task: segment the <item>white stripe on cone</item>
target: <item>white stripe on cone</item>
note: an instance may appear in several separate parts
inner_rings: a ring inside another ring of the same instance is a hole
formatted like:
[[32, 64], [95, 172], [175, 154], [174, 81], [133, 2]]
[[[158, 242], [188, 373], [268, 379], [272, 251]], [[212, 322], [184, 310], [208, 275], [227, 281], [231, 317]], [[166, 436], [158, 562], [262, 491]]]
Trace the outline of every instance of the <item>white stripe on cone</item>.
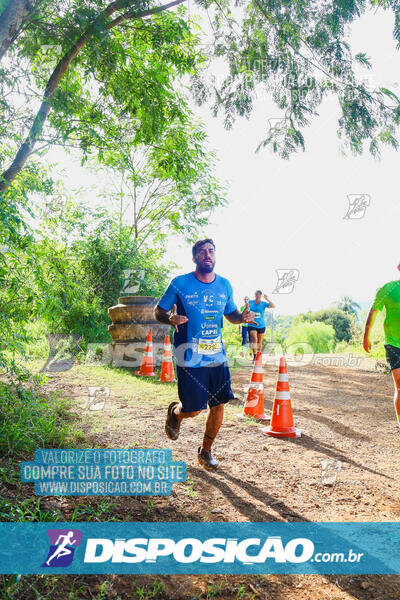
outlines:
[[286, 391], [277, 391], [276, 394], [276, 399], [281, 400], [290, 400], [290, 392]]
[[280, 373], [278, 379], [278, 381], [283, 382], [288, 382], [288, 374], [286, 373]]
[[248, 389], [250, 390], [254, 390], [263, 391], [264, 388], [264, 384], [261, 382], [252, 382], [249, 387]]

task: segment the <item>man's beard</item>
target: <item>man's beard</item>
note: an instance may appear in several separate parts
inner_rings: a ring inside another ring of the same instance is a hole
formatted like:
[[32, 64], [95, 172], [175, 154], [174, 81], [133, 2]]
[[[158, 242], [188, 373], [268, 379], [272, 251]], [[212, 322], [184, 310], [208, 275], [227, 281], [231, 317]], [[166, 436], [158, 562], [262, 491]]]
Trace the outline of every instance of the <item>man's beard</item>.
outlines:
[[215, 263], [207, 264], [196, 262], [197, 268], [199, 272], [206, 273], [210, 273], [213, 271]]

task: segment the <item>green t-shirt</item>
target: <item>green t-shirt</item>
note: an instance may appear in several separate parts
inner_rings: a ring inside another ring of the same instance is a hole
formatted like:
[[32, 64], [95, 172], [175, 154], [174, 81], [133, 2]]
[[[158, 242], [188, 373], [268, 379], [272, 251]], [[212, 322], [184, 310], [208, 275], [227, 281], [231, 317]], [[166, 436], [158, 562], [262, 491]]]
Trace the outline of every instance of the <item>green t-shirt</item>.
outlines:
[[[243, 312], [245, 308], [245, 305], [244, 305], [240, 307], [240, 312]], [[242, 323], [242, 327], [248, 327], [248, 323]]]
[[385, 306], [386, 314], [384, 324], [385, 337], [386, 343], [394, 346], [400, 348], [400, 281], [396, 280], [386, 284], [377, 290], [376, 297], [372, 306], [373, 309], [381, 311]]

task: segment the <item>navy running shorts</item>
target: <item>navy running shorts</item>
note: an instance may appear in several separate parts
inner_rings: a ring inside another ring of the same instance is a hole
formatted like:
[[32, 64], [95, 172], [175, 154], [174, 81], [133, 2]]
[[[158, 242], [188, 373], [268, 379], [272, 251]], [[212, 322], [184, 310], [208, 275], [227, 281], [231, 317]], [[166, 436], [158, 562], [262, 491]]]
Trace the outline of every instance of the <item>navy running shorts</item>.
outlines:
[[390, 367], [391, 371], [395, 369], [400, 368], [400, 348], [396, 347], [392, 345], [385, 345], [386, 357], [386, 359]]
[[231, 387], [231, 381], [229, 367], [225, 364], [220, 364], [216, 366], [197, 367], [187, 367], [176, 365], [178, 385], [178, 393], [179, 399], [182, 404], [182, 412], [193, 412], [207, 409], [207, 404], [211, 407], [226, 403], [234, 397]]
[[259, 328], [257, 328], [251, 325], [248, 325], [248, 331], [255, 331], [259, 334], [261, 334], [265, 333], [265, 327]]

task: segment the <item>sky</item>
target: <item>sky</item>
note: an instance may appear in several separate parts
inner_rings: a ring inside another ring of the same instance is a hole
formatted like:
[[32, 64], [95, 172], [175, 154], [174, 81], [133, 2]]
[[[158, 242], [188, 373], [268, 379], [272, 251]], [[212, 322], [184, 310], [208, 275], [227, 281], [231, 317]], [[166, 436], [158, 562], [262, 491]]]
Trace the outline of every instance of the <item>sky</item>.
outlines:
[[[329, 99], [321, 105], [319, 113], [304, 132], [307, 151], [291, 155], [290, 160], [282, 160], [267, 149], [254, 152], [269, 127], [269, 119], [280, 118], [279, 111], [268, 97], [262, 96], [257, 100], [250, 119], [238, 118], [231, 130], [224, 130], [222, 116], [214, 119], [208, 105], [192, 108], [204, 122], [209, 138], [209, 145], [218, 156], [217, 176], [228, 183], [228, 206], [213, 213], [204, 234], [214, 239], [216, 246], [216, 272], [232, 281], [236, 303], [240, 305], [245, 294], [253, 296], [255, 290], [260, 289], [276, 303], [276, 314], [290, 314], [327, 307], [344, 295], [351, 297], [365, 308], [372, 303], [376, 289], [388, 281], [398, 278], [400, 205], [397, 176], [400, 170], [400, 154], [392, 149], [383, 150], [380, 162], [367, 153], [360, 157], [342, 156], [337, 132], [338, 106], [336, 99]], [[353, 53], [362, 51], [372, 58], [373, 69], [364, 73], [375, 84], [400, 92], [400, 84], [396, 78], [400, 70], [400, 55], [392, 35], [393, 14], [380, 10], [364, 16], [349, 28], [349, 40]], [[179, 239], [171, 238], [167, 245], [167, 259], [176, 262], [179, 266], [174, 275], [192, 270], [191, 248]], [[74, 185], [88, 183], [88, 173], [56, 149], [53, 156], [69, 173]], [[348, 218], [349, 201], [362, 201], [366, 209], [354, 214], [363, 218]], [[292, 271], [296, 280], [293, 286], [279, 287], [285, 272]]]

